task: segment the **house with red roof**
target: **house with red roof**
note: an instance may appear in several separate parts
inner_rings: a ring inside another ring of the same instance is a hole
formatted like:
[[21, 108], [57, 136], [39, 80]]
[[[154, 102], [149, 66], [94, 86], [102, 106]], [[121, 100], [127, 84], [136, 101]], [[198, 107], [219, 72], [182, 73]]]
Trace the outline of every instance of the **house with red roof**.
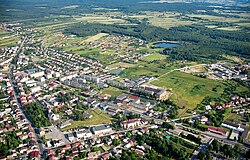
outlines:
[[208, 131], [218, 134], [223, 135], [227, 135], [227, 132], [226, 131], [216, 127], [210, 126], [208, 126]]

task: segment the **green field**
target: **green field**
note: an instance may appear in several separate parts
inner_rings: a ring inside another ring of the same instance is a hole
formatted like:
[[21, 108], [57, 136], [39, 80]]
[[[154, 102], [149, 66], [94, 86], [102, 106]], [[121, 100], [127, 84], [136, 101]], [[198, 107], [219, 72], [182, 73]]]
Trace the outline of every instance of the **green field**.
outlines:
[[[153, 81], [152, 84], [158, 86], [166, 88], [171, 88], [174, 93], [171, 98], [176, 103], [180, 106], [185, 106], [186, 108], [193, 109], [207, 96], [212, 97], [219, 97], [223, 92], [224, 88], [226, 88], [226, 85], [221, 82], [205, 78], [200, 78], [186, 73], [174, 71], [174, 72], [162, 77], [157, 81]], [[243, 87], [240, 87], [236, 89], [242, 91], [246, 88]], [[215, 91], [211, 90], [217, 86], [221, 87], [217, 87], [217, 91]]]
[[239, 115], [235, 113], [230, 113], [228, 114], [224, 117], [225, 122], [226, 121], [238, 121], [242, 120], [242, 117]]
[[83, 126], [89, 126], [101, 124], [107, 124], [111, 123], [112, 118], [108, 117], [110, 116], [104, 112], [100, 110], [90, 110], [89, 112], [93, 117], [91, 119], [87, 119], [83, 121], [71, 121], [71, 125], [62, 129], [63, 131], [78, 127]]
[[110, 69], [123, 68], [128, 68], [136, 66], [133, 64], [122, 62], [118, 62], [113, 64], [112, 64], [107, 67]]
[[109, 87], [104, 89], [100, 92], [103, 94], [108, 94], [112, 96], [112, 97], [116, 97], [124, 92], [125, 92], [127, 91], [123, 90], [113, 87]]
[[[127, 78], [138, 78], [142, 76], [149, 76], [158, 77], [163, 74], [171, 70], [171, 68], [165, 69], [159, 68], [161, 64], [161, 62], [157, 63], [140, 62], [138, 62], [136, 66], [123, 70], [124, 72], [124, 74], [120, 77]], [[167, 63], [162, 63], [165, 64]]]
[[142, 60], [149, 61], [161, 60], [166, 58], [166, 55], [163, 55], [158, 53], [154, 53], [147, 56], [144, 56], [142, 59]]

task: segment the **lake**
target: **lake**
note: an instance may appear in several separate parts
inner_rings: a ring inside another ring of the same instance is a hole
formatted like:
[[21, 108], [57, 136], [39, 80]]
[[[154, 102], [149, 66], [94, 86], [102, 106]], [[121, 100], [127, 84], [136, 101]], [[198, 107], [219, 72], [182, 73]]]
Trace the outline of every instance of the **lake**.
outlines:
[[160, 43], [156, 43], [155, 42], [154, 47], [163, 48], [169, 48], [181, 46], [183, 45], [178, 43], [162, 42], [158, 42]]

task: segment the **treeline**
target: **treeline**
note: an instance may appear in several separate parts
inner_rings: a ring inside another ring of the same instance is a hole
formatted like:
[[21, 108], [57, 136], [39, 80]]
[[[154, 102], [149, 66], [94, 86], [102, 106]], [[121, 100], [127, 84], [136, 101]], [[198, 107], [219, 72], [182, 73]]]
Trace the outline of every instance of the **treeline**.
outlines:
[[223, 54], [239, 55], [243, 57], [250, 58], [250, 48], [249, 44], [250, 40], [250, 34], [242, 31], [234, 31], [234, 32], [211, 29], [204, 26], [195, 25], [174, 27], [169, 29], [153, 26], [144, 23], [134, 26], [124, 26], [112, 24], [102, 24], [88, 23], [86, 24], [78, 23], [69, 28], [64, 31], [65, 34], [72, 34], [85, 37], [95, 35], [99, 33], [105, 33], [123, 35], [131, 36], [135, 37], [151, 42], [164, 40], [177, 41], [182, 41], [186, 45], [169, 49], [166, 49], [161, 53], [169, 55], [169, 60], [183, 60], [198, 61], [207, 59], [216, 60], [214, 59], [220, 60], [224, 58], [220, 56], [223, 52]]
[[25, 107], [26, 111], [28, 112], [29, 116], [34, 124], [37, 128], [44, 127], [52, 125], [51, 124], [47, 117], [46, 118], [45, 112], [42, 108], [42, 106], [38, 103], [32, 103], [26, 106]]

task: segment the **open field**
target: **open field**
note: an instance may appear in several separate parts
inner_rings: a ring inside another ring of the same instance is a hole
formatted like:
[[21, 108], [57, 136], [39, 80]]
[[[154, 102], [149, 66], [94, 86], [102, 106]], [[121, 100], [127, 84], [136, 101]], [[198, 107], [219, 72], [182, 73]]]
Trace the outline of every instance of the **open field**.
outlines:
[[6, 37], [2, 38], [4, 37], [1, 38], [0, 36], [0, 47], [6, 47], [15, 46], [19, 40], [20, 39], [16, 36], [10, 36]]
[[135, 64], [133, 64], [122, 62], [119, 62], [112, 64], [107, 67], [110, 69], [123, 68], [129, 68], [135, 66]]
[[171, 88], [174, 93], [171, 97], [171, 99], [179, 105], [182, 106], [186, 106], [187, 108], [194, 109], [198, 103], [199, 104], [206, 96], [214, 97], [217, 97], [221, 95], [223, 91], [224, 90], [221, 90], [217, 92], [212, 91], [212, 89], [218, 85], [219, 85], [223, 88], [226, 88], [225, 87], [222, 83], [208, 79], [201, 78], [185, 73], [175, 71], [171, 73], [165, 76], [164, 76], [157, 81], [153, 81], [152, 84], [161, 87], [167, 88]]
[[106, 33], [100, 33], [94, 36], [90, 36], [83, 40], [83, 42], [94, 42], [92, 41], [98, 40], [103, 37], [109, 35]]
[[0, 38], [8, 37], [11, 36], [11, 33], [6, 31], [1, 28], [0, 29]]
[[[120, 24], [126, 23], [126, 21], [122, 19], [116, 18], [111, 18], [112, 15], [106, 13], [103, 13], [99, 14], [85, 14], [81, 16], [73, 18], [77, 21], [92, 23], [110, 24], [118, 23], [122, 23]], [[112, 12], [113, 15], [118, 15], [121, 13], [119, 12]]]
[[127, 91], [123, 90], [113, 87], [109, 86], [111, 87], [105, 88], [100, 92], [103, 94], [108, 94], [112, 96], [114, 98], [123, 93]]
[[199, 14], [185, 14], [189, 17], [191, 17], [200, 18], [206, 20], [218, 22], [226, 22], [233, 23], [240, 22], [242, 20], [246, 20], [243, 18], [228, 18], [220, 16], [207, 15]]
[[189, 21], [185, 21], [179, 20], [175, 18], [163, 18], [155, 17], [151, 19], [150, 18], [149, 23], [155, 26], [163, 27], [164, 28], [168, 28], [177, 26], [182, 25], [188, 25], [195, 24], [195, 22]]
[[223, 55], [223, 57], [228, 59], [229, 60], [239, 63], [243, 63], [244, 61], [244, 59], [240, 57], [228, 55]]
[[235, 121], [236, 122], [241, 120], [243, 118], [241, 116], [236, 114], [237, 113], [230, 113], [228, 114], [224, 117], [225, 122], [226, 121], [231, 121], [231, 122]]
[[124, 70], [123, 69], [124, 73], [121, 77], [126, 78], [138, 78], [142, 76], [149, 76], [158, 77], [163, 74], [169, 71], [168, 69], [162, 69], [158, 67], [162, 64], [159, 63], [157, 64], [145, 62], [140, 62], [135, 66]]
[[78, 127], [83, 126], [91, 126], [100, 124], [104, 124], [111, 123], [111, 118], [104, 112], [100, 110], [91, 110], [87, 111], [93, 116], [91, 119], [87, 119], [83, 121], [71, 121], [71, 125], [62, 129], [65, 130], [63, 131]]
[[99, 49], [95, 48], [92, 49], [93, 48], [88, 49], [83, 49], [75, 51], [73, 52], [81, 55], [85, 55], [93, 53], [98, 53], [101, 51]]
[[141, 59], [147, 61], [161, 60], [166, 59], [166, 57], [168, 56], [164, 55], [158, 53], [154, 53], [147, 56], [145, 56]]
[[107, 8], [92, 8], [92, 10], [99, 11], [117, 11], [119, 9]]
[[216, 28], [219, 30], [232, 31], [237, 31], [241, 29], [238, 27], [223, 27], [221, 28]]

